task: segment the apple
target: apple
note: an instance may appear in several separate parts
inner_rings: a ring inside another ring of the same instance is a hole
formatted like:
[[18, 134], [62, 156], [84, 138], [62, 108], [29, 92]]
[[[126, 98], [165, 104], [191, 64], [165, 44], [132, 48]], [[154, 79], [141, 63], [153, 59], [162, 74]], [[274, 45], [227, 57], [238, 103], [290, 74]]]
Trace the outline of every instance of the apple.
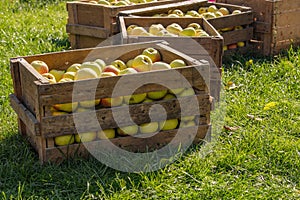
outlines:
[[172, 37], [177, 37], [178, 35], [173, 34], [168, 31], [169, 30], [162, 30], [158, 32], [157, 35], [157, 36]]
[[244, 47], [245, 46], [245, 42], [241, 41], [237, 43], [237, 46], [240, 47]]
[[222, 17], [223, 16], [222, 12], [218, 11], [217, 11], [214, 13], [216, 17]]
[[121, 70], [116, 67], [117, 66], [111, 65], [106, 65], [108, 66], [104, 67], [103, 72], [111, 72], [115, 74], [116, 75], [118, 75], [120, 71]]
[[128, 68], [121, 70], [118, 75], [132, 74], [139, 73], [133, 68]]
[[184, 60], [180, 59], [176, 59], [172, 61], [171, 62], [170, 64], [171, 68], [175, 68], [184, 67], [186, 66], [186, 62], [185, 64]]
[[233, 44], [227, 45], [227, 47], [229, 50], [237, 48], [237, 44], [235, 43]]
[[66, 78], [74, 80], [75, 78], [75, 76], [77, 72], [68, 71], [64, 73], [62, 77], [62, 79]]
[[176, 15], [181, 17], [184, 16], [183, 10], [182, 12], [180, 9], [176, 9], [174, 10], [169, 14], [176, 14]]
[[147, 103], [155, 101], [154, 100], [146, 97], [143, 102], [143, 103]]
[[82, 62], [81, 69], [87, 68], [91, 69], [96, 72], [98, 78], [99, 76], [100, 78], [100, 75], [102, 72], [101, 66], [96, 62], [92, 61], [88, 61], [83, 63]]
[[139, 129], [140, 133], [153, 133], [157, 131], [159, 127], [159, 123], [157, 122], [151, 122], [147, 123], [144, 123], [139, 126]]
[[196, 23], [191, 23], [186, 27], [191, 27], [195, 29], [195, 30], [198, 29], [202, 29], [200, 24]]
[[107, 6], [111, 5], [110, 2], [109, 2], [106, 0], [100, 0], [96, 3], [103, 5], [109, 5]]
[[202, 16], [206, 19], [211, 19], [216, 18], [216, 15], [215, 14], [211, 12], [206, 12], [208, 13], [203, 13]]
[[190, 10], [186, 12], [186, 15], [194, 17], [201, 17], [201, 16], [197, 11], [193, 10]]
[[118, 6], [125, 6], [129, 5], [126, 1], [120, 0], [122, 1], [118, 1], [113, 5]]
[[58, 83], [71, 82], [75, 80], [68, 78], [67, 78], [63, 78], [59, 80]]
[[97, 59], [93, 62], [95, 62], [101, 67], [102, 71], [106, 65], [105, 61], [101, 59], [97, 58], [99, 59]]
[[130, 135], [134, 135], [138, 133], [138, 126], [136, 125], [130, 125], [132, 126], [118, 127], [117, 130], [118, 135], [123, 136]]
[[83, 68], [79, 69], [75, 75], [74, 80], [81, 80], [90, 79], [97, 78], [98, 76], [96, 72], [90, 68]]
[[201, 14], [208, 12], [207, 11], [207, 7], [201, 7], [198, 9], [198, 13]]
[[151, 70], [162, 70], [171, 69], [171, 68], [170, 64], [167, 63], [162, 61], [158, 61], [158, 62], [153, 63], [151, 67]]
[[242, 30], [244, 28], [240, 25], [236, 26], [232, 29], [235, 30]]
[[160, 33], [161, 30], [165, 30], [164, 26], [161, 24], [154, 24], [150, 25], [149, 29], [149, 33], [155, 35], [157, 35], [159, 31]]
[[154, 100], [157, 100], [162, 98], [167, 94], [168, 90], [163, 90], [159, 91], [155, 91], [149, 92], [147, 93], [147, 97]]
[[147, 93], [143, 93], [139, 94], [135, 94], [128, 96], [124, 96], [124, 102], [127, 104], [136, 104], [140, 103], [145, 100], [145, 99], [147, 95]]
[[166, 30], [173, 34], [178, 35], [179, 35], [179, 33], [183, 30], [181, 26], [180, 25], [176, 23], [173, 23], [169, 25], [166, 27]]
[[168, 93], [163, 97], [163, 100], [167, 100], [176, 98], [176, 96], [174, 94]]
[[46, 73], [50, 72], [49, 71], [48, 65], [43, 61], [39, 60], [35, 60], [30, 63], [33, 68], [39, 73], [41, 74]]
[[224, 51], [228, 50], [228, 46], [226, 45], [223, 46], [223, 51]]
[[76, 63], [73, 64], [67, 68], [66, 72], [76, 72], [80, 69], [81, 65], [82, 64]]
[[106, 98], [102, 98], [101, 103], [102, 106], [107, 107], [113, 107], [122, 105], [123, 101], [123, 97], [121, 95], [120, 97]]
[[210, 35], [205, 31], [201, 29], [197, 29], [195, 30], [196, 32], [195, 36], [200, 37], [206, 37]]
[[83, 101], [79, 102], [79, 106], [86, 108], [90, 108], [95, 106], [99, 104], [101, 100], [99, 99], [95, 99], [97, 100]]
[[51, 74], [55, 77], [56, 82], [58, 82], [61, 78], [62, 80], [63, 74], [66, 72], [64, 70], [51, 69], [49, 72]]
[[98, 138], [101, 139], [110, 139], [115, 138], [115, 129], [107, 129], [99, 131], [97, 133]]
[[85, 133], [75, 134], [75, 140], [77, 143], [84, 142], [89, 142], [95, 140], [97, 136], [97, 133], [95, 132], [83, 132]]
[[140, 72], [149, 71], [151, 70], [152, 62], [152, 61], [148, 56], [144, 55], [139, 55], [135, 57], [132, 64], [132, 69], [133, 67], [136, 71]]
[[116, 74], [112, 72], [102, 72], [100, 77], [105, 77], [116, 76]]
[[56, 109], [50, 113], [52, 113], [52, 116], [59, 116], [69, 114], [69, 113], [62, 111], [56, 110]]
[[144, 28], [139, 26], [134, 28], [129, 32], [128, 31], [128, 35], [134, 36], [138, 36], [148, 34], [147, 30]]
[[74, 112], [77, 108], [79, 104], [77, 103], [79, 102], [72, 102], [72, 103], [56, 104], [55, 103], [54, 108], [61, 111], [67, 112], [71, 113], [69, 112]]
[[127, 61], [126, 64], [127, 68], [131, 68], [132, 66], [133, 59], [131, 59]]
[[233, 10], [231, 14], [239, 14], [243, 12], [240, 10], [234, 10], [234, 12]]
[[178, 95], [186, 89], [184, 88], [177, 88], [173, 89], [169, 89], [169, 91], [168, 92], [175, 95]]
[[160, 121], [159, 124], [160, 129], [164, 131], [167, 130], [171, 130], [175, 129], [178, 125], [179, 123], [178, 119], [168, 119], [164, 121]]
[[50, 73], [43, 73], [42, 76], [48, 80], [50, 84], [52, 84], [56, 83], [56, 80], [54, 75]]
[[195, 116], [191, 115], [193, 116], [183, 116], [181, 117], [181, 121], [188, 121], [195, 120]]
[[180, 97], [189, 96], [195, 95], [195, 93], [193, 89], [194, 88], [189, 87], [191, 88], [186, 88], [180, 93], [179, 94]]
[[180, 128], [189, 127], [196, 126], [196, 122], [193, 120], [189, 121], [181, 121], [180, 124]]
[[207, 8], [207, 12], [212, 12], [213, 13], [219, 10], [218, 9], [215, 5], [211, 5]]
[[66, 135], [58, 136], [54, 138], [55, 144], [58, 146], [63, 146], [73, 144], [75, 140], [74, 137], [74, 135], [72, 134], [68, 135]]
[[125, 63], [121, 60], [117, 59], [118, 60], [114, 60], [111, 64], [112, 65], [119, 69], [120, 70], [126, 69], [127, 67]]
[[78, 106], [76, 110], [74, 112], [78, 113], [90, 111], [93, 110], [91, 108], [83, 107]]
[[129, 25], [126, 29], [128, 35], [130, 35], [132, 30], [137, 27], [139, 27], [137, 25], [133, 24], [131, 25]]
[[151, 47], [144, 49], [142, 53], [142, 55], [146, 55], [147, 56], [151, 59], [153, 63], [161, 60], [161, 56], [160, 52], [156, 49]]
[[169, 14], [166, 16], [171, 18], [172, 17], [177, 17], [175, 18], [181, 17], [176, 14], [172, 13], [170, 14]]
[[196, 34], [196, 32], [194, 28], [192, 27], [186, 27], [188, 28], [184, 28], [179, 34], [181, 36], [195, 36]]
[[229, 10], [226, 8], [225, 7], [221, 7], [221, 9], [220, 7], [218, 11], [222, 13], [223, 15], [227, 15], [230, 14]]

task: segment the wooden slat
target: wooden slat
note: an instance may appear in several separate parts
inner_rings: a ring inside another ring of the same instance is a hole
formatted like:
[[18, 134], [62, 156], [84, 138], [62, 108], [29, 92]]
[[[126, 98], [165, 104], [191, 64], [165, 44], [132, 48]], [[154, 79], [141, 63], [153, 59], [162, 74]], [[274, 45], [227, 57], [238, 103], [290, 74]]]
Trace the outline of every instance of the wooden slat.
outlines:
[[101, 38], [105, 39], [109, 37], [109, 30], [108, 30], [104, 28], [97, 27], [91, 26], [82, 25], [74, 24], [68, 24], [67, 23], [66, 28], [67, 33], [81, 35], [93, 37], [97, 38]]
[[222, 33], [222, 35], [224, 38], [224, 45], [227, 45], [236, 43], [242, 41], [248, 41], [252, 39], [253, 37], [253, 28], [251, 27], [247, 28], [246, 28], [239, 30], [231, 31]]

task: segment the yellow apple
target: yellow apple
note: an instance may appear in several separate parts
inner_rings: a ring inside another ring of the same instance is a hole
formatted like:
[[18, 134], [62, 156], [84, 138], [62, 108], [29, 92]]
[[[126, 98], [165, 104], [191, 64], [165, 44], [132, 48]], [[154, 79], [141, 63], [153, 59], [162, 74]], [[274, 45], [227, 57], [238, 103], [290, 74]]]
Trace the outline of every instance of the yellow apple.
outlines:
[[132, 74], [137, 73], [139, 73], [133, 68], [127, 68], [122, 70], [121, 70], [118, 75]]
[[103, 70], [106, 65], [105, 61], [102, 59], [99, 58], [94, 61], [95, 62], [101, 67], [102, 71], [103, 71]]
[[96, 62], [92, 61], [88, 61], [83, 63], [82, 64], [80, 69], [89, 68], [87, 69], [92, 69], [97, 75], [97, 77], [101, 77], [100, 76], [102, 72], [101, 66]]
[[218, 11], [222, 13], [223, 15], [227, 15], [230, 14], [229, 10], [226, 8], [225, 7], [221, 7]]
[[198, 29], [202, 29], [201, 25], [197, 23], [191, 23], [186, 27], [191, 27], [195, 29], [195, 30]]
[[123, 101], [123, 97], [121, 95], [120, 97], [106, 98], [102, 98], [101, 103], [102, 106], [107, 107], [113, 107], [122, 105]]
[[164, 70], [171, 69], [170, 63], [169, 65], [168, 63], [162, 61], [158, 61], [154, 63], [153, 63], [151, 67], [151, 70]]
[[181, 36], [191, 36], [191, 37], [196, 35], [196, 32], [194, 28], [192, 27], [186, 27], [188, 28], [184, 28], [179, 34]]
[[176, 59], [172, 61], [171, 61], [170, 65], [172, 69], [173, 68], [185, 67], [186, 65], [185, 61], [181, 59]]
[[231, 14], [239, 14], [243, 12], [240, 10], [235, 10], [231, 12], [233, 13]]
[[144, 49], [142, 53], [142, 55], [146, 55], [147, 56], [151, 59], [153, 63], [159, 61], [161, 61], [161, 57], [160, 53], [157, 49], [150, 47], [145, 49]]
[[223, 16], [222, 12], [218, 11], [217, 11], [214, 13], [216, 17], [222, 17]]
[[58, 82], [62, 79], [63, 75], [65, 72], [64, 70], [51, 69], [49, 72], [51, 74], [55, 77], [56, 82]]
[[191, 115], [193, 116], [183, 116], [181, 117], [181, 121], [191, 121], [195, 119], [195, 116]]
[[109, 2], [106, 0], [100, 0], [96, 3], [103, 5], [109, 5], [107, 6], [111, 5], [110, 2]]
[[170, 93], [166, 94], [163, 98], [163, 100], [167, 100], [176, 98], [177, 97], [173, 94]]
[[167, 119], [167, 120], [159, 122], [159, 126], [161, 130], [165, 131], [166, 130], [171, 130], [175, 129], [178, 125], [179, 122], [178, 119]]
[[56, 104], [55, 103], [54, 108], [61, 111], [67, 112], [71, 113], [69, 112], [73, 112], [77, 109], [78, 105], [78, 102], [72, 102], [72, 103]]
[[186, 15], [194, 17], [201, 17], [201, 16], [197, 11], [193, 10], [190, 10], [186, 12]]
[[172, 94], [178, 95], [184, 91], [186, 89], [184, 88], [176, 88], [174, 89], [169, 89], [169, 91], [168, 92]]
[[133, 59], [131, 59], [126, 62], [126, 66], [129, 68], [133, 67], [132, 66]]
[[110, 139], [115, 138], [115, 129], [107, 129], [99, 131], [97, 133], [98, 138], [101, 139]]
[[[102, 73], [103, 73], [106, 72], [111, 72], [115, 74], [116, 75], [118, 75], [120, 71], [120, 69], [114, 65], [109, 65], [105, 66]], [[101, 78], [102, 76], [102, 75], [101, 73]]]
[[132, 69], [133, 67], [136, 71], [140, 72], [149, 71], [151, 70], [152, 62], [152, 61], [148, 56], [144, 55], [139, 55], [135, 57], [132, 64]]
[[153, 133], [157, 131], [159, 127], [159, 123], [157, 122], [151, 122], [147, 123], [144, 123], [139, 126], [139, 129], [140, 133]]
[[167, 31], [173, 34], [178, 35], [180, 35], [178, 34], [182, 31], [182, 27], [178, 24], [176, 23], [171, 23], [173, 24], [168, 25], [166, 28]]
[[201, 7], [198, 9], [198, 13], [201, 14], [208, 12], [207, 11], [207, 7]]
[[118, 60], [114, 60], [111, 64], [112, 65], [119, 69], [120, 70], [126, 69], [127, 67], [125, 63], [121, 60], [117, 59]]
[[89, 142], [95, 140], [97, 136], [97, 132], [85, 132], [83, 133], [75, 134], [75, 140], [77, 143], [82, 142]]
[[62, 79], [66, 78], [74, 80], [76, 73], [77, 72], [68, 71], [64, 73], [62, 77]]
[[133, 125], [129, 126], [121, 127], [117, 128], [117, 131], [118, 135], [123, 136], [130, 135], [134, 135], [138, 133], [138, 126], [136, 125]]
[[164, 26], [161, 24], [154, 24], [150, 25], [149, 29], [149, 33], [155, 35], [157, 35], [159, 31], [160, 33], [161, 30], [165, 30]]
[[147, 103], [155, 101], [154, 100], [146, 97], [143, 102], [143, 103]]
[[74, 137], [74, 135], [72, 134], [68, 135], [66, 135], [58, 136], [54, 138], [55, 144], [58, 146], [63, 146], [73, 144], [75, 140]]
[[155, 91], [149, 92], [147, 93], [147, 97], [154, 100], [157, 100], [162, 98], [167, 94], [168, 90], [163, 90], [159, 91]]
[[48, 65], [43, 61], [39, 60], [35, 60], [30, 63], [33, 68], [39, 73], [41, 74], [46, 73], [50, 72], [49, 71]]
[[105, 77], [116, 76], [116, 74], [112, 72], [102, 72], [100, 77]]
[[78, 106], [76, 110], [77, 111], [73, 111], [77, 113], [83, 112], [92, 111], [92, 109], [91, 108], [83, 107]]
[[97, 78], [98, 76], [96, 72], [90, 68], [82, 68], [78, 70], [75, 75], [74, 80], [83, 80], [88, 79]]
[[55, 109], [55, 110], [51, 112], [52, 114], [52, 116], [59, 116], [67, 114], [69, 114], [69, 113], [62, 111], [60, 111]]
[[129, 104], [136, 104], [140, 103], [145, 100], [145, 99], [147, 95], [147, 93], [143, 93], [139, 94], [134, 94], [130, 96], [124, 96], [124, 103]]
[[86, 108], [90, 108], [95, 106], [99, 104], [101, 100], [99, 99], [95, 99], [97, 100], [83, 101], [79, 102], [79, 106]]
[[138, 27], [133, 28], [129, 33], [128, 31], [128, 35], [136, 36], [140, 36], [143, 35], [148, 34], [147, 30], [145, 28], [141, 27], [138, 26]]
[[80, 69], [81, 65], [82, 64], [76, 63], [73, 64], [67, 68], [66, 72], [76, 72]]
[[207, 12], [212, 12], [213, 13], [219, 10], [218, 9], [215, 5], [211, 5], [207, 8]]
[[42, 76], [48, 80], [50, 84], [56, 83], [56, 80], [54, 75], [50, 73], [43, 73]]
[[194, 88], [189, 87], [191, 88], [186, 88], [180, 93], [179, 94], [180, 97], [189, 96], [191, 96], [195, 94], [194, 90], [192, 89]]
[[240, 47], [244, 47], [245, 46], [245, 42], [241, 41], [237, 43], [237, 46]]
[[189, 127], [196, 126], [196, 122], [193, 120], [189, 121], [181, 121], [180, 124], [180, 128], [187, 127]]

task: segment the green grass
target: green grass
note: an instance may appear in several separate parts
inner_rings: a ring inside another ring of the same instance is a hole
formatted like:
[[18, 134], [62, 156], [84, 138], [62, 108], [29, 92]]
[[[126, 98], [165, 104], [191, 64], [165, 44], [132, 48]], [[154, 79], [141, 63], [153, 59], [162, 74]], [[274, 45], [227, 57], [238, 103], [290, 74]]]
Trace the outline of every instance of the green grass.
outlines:
[[[66, 50], [70, 47], [65, 29], [67, 14], [64, 1], [55, 0], [41, 1], [19, 0], [21, 1], [1, 0], [0, 5], [0, 56], [1, 78], [0, 103], [0, 195], [1, 199], [300, 199], [300, 193], [300, 85], [300, 49], [291, 49], [277, 57], [265, 59], [253, 58], [253, 64], [245, 64], [250, 58], [237, 57], [233, 62], [224, 68], [223, 81], [225, 86], [230, 80], [240, 87], [225, 90], [227, 107], [224, 125], [231, 127], [239, 127], [236, 131], [223, 130], [218, 141], [214, 144], [214, 148], [204, 158], [201, 153], [201, 147], [196, 146], [177, 161], [156, 172], [144, 173], [125, 173], [116, 171], [105, 166], [92, 158], [85, 160], [78, 159], [58, 165], [51, 164], [40, 166], [37, 155], [18, 133], [16, 115], [9, 105], [8, 95], [14, 93], [9, 68], [9, 58], [21, 55], [32, 55], [41, 53]], [[276, 106], [267, 111], [263, 109], [266, 104], [271, 102], [276, 102]], [[249, 119], [246, 114], [250, 114], [262, 120]]]

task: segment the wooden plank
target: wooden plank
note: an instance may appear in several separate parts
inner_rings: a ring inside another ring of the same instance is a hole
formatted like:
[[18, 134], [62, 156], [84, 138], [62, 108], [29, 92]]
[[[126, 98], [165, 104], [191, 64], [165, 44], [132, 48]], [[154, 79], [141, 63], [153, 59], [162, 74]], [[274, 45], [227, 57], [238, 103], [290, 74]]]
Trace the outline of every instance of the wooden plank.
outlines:
[[[178, 132], [176, 128], [175, 130], [165, 131], [160, 132], [148, 138], [134, 137], [126, 136], [128, 137], [121, 137], [108, 140], [99, 140], [88, 143], [89, 148], [96, 148], [100, 146], [108, 151], [107, 152], [111, 151], [111, 142], [116, 146], [131, 152], [142, 152], [153, 151], [154, 149], [158, 149], [170, 143], [170, 142]], [[81, 157], [86, 157], [90, 155], [86, 148], [81, 144], [71, 144], [73, 145], [50, 148], [46, 148], [45, 162], [49, 162], [48, 161], [56, 163], [62, 162], [62, 161], [67, 159], [71, 159], [78, 156]], [[192, 127], [182, 128], [179, 138], [181, 140], [173, 141], [173, 144], [178, 145], [178, 146], [183, 143], [188, 142], [192, 140], [196, 145], [203, 140], [208, 132], [210, 125], [201, 125], [197, 127]], [[196, 135], [193, 139], [194, 131], [198, 131]]]
[[245, 28], [240, 30], [230, 31], [222, 33], [222, 35], [224, 38], [224, 45], [227, 45], [236, 43], [242, 41], [248, 41], [252, 39], [253, 37], [253, 28], [251, 27], [247, 28]]
[[81, 35], [105, 39], [109, 37], [109, 30], [108, 30], [104, 28], [97, 27], [91, 26], [82, 25], [74, 24], [68, 24], [67, 23], [66, 28], [67, 33]]
[[[151, 121], [149, 114], [150, 109], [152, 113], [161, 112], [152, 108], [153, 105], [159, 104], [165, 109], [169, 119], [180, 118], [181, 115], [186, 116], [204, 114], [209, 113], [211, 104], [209, 96], [205, 95], [196, 95], [198, 96], [193, 96], [170, 100], [164, 100], [141, 104], [126, 106], [122, 106], [110, 108], [104, 108], [91, 112], [77, 113], [59, 116], [45, 117], [42, 121], [41, 133], [45, 137], [54, 137], [60, 135], [70, 134], [78, 132], [97, 131], [101, 129], [116, 128], [131, 125], [134, 123], [139, 124], [146, 123]], [[156, 115], [157, 119], [162, 121], [165, 116]], [[195, 100], [199, 105], [194, 105]], [[194, 107], [199, 108], [199, 113]], [[129, 111], [131, 118], [127, 116]], [[115, 117], [117, 117], [117, 122], [115, 121]], [[116, 112], [118, 116], [115, 116]]]

